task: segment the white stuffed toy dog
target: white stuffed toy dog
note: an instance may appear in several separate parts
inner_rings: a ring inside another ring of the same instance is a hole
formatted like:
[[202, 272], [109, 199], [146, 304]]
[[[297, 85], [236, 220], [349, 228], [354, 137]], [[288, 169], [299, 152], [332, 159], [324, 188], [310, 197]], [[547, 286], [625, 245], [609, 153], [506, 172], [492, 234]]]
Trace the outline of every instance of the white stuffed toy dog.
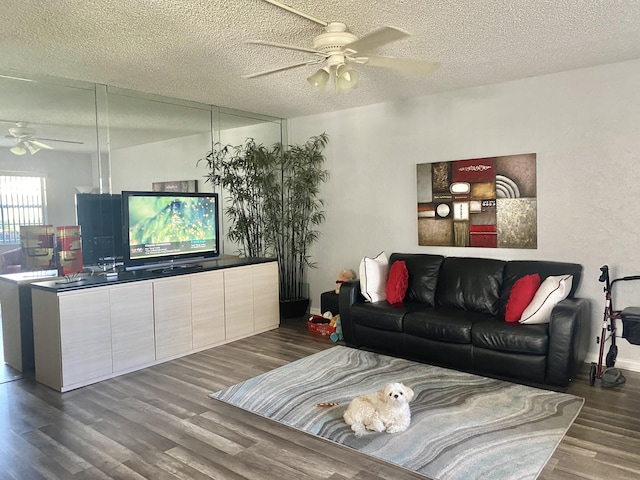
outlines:
[[401, 383], [392, 383], [385, 386], [385, 388], [375, 393], [358, 396], [352, 400], [343, 416], [345, 421], [358, 436], [362, 436], [366, 430], [378, 432], [396, 433], [404, 431], [409, 427], [411, 417], [409, 403], [414, 395], [413, 390]]

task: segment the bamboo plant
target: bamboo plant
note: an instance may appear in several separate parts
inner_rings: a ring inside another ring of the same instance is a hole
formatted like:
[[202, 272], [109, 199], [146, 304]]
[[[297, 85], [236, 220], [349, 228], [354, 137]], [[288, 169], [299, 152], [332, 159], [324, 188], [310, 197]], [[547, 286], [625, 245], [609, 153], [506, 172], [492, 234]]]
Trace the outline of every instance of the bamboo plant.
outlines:
[[280, 273], [280, 300], [305, 298], [303, 289], [306, 268], [317, 266], [310, 261], [309, 250], [312, 244], [318, 239], [319, 233], [317, 227], [325, 220], [324, 201], [318, 197], [321, 184], [328, 180], [329, 172], [323, 168], [325, 158], [322, 152], [328, 143], [328, 134], [323, 134], [312, 137], [303, 145], [293, 145], [286, 148], [280, 143], [275, 146], [274, 151], [280, 163], [281, 180], [278, 190], [272, 192], [274, 196], [272, 200], [277, 207], [273, 214], [270, 229], [274, 251], [279, 261]]
[[317, 228], [325, 219], [324, 202], [318, 197], [321, 184], [328, 180], [329, 174], [324, 168], [324, 149], [328, 143], [328, 135], [324, 133], [310, 138], [304, 145], [285, 146], [279, 142], [269, 149], [249, 138], [243, 146], [217, 145], [204, 159], [209, 170], [206, 180], [216, 187], [222, 187], [229, 195], [230, 204], [225, 211], [231, 225], [227, 234], [230, 240], [238, 243], [242, 255], [254, 257], [264, 257], [275, 256], [279, 263], [279, 289], [281, 301], [304, 298], [304, 284], [306, 267], [316, 267], [310, 260], [309, 249], [319, 236]]
[[277, 174], [277, 162], [272, 151], [257, 143], [252, 138], [248, 138], [243, 145], [238, 146], [215, 144], [213, 150], [197, 163], [205, 160], [209, 173], [204, 177], [215, 187], [221, 187], [228, 195], [230, 203], [225, 212], [231, 222], [226, 236], [237, 244], [241, 255], [247, 257], [267, 257], [270, 253], [268, 242], [267, 222], [270, 217], [266, 212], [269, 198], [264, 194], [275, 187], [280, 178]]

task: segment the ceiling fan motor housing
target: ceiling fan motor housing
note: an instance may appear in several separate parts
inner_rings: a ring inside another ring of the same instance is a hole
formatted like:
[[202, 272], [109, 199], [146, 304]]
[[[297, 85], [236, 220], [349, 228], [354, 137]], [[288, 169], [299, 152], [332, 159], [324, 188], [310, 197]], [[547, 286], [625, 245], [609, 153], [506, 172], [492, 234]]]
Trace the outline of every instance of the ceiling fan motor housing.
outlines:
[[338, 22], [332, 22], [327, 25], [325, 32], [315, 37], [313, 43], [315, 49], [328, 55], [326, 64], [330, 67], [335, 67], [341, 64], [345, 63], [345, 55], [343, 50], [344, 46], [355, 41], [358, 37], [352, 33], [347, 31], [346, 24]]
[[16, 127], [9, 128], [9, 133], [13, 136], [17, 138], [24, 138], [33, 136], [36, 132], [35, 130], [26, 126], [27, 124], [22, 122], [18, 122]]

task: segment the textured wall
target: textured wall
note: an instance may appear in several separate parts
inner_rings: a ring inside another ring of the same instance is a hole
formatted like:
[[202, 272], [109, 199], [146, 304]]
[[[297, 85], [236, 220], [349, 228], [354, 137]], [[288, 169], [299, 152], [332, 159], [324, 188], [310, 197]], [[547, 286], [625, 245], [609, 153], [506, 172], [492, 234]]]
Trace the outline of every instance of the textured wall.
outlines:
[[[321, 238], [313, 253], [320, 267], [309, 274], [314, 309], [319, 307], [319, 294], [332, 288], [340, 268], [357, 268], [361, 256], [394, 251], [516, 259], [542, 259], [583, 263], [586, 270], [577, 294], [592, 300], [592, 338], [590, 356], [596, 355], [595, 335], [600, 333], [604, 302], [602, 284], [598, 283], [599, 267], [609, 263], [614, 277], [640, 273], [638, 187], [640, 183], [640, 61], [635, 61], [523, 80], [290, 120], [289, 127], [290, 142], [300, 142], [325, 130], [330, 136], [326, 162], [332, 176], [322, 193], [327, 202], [327, 218]], [[435, 247], [419, 247], [417, 241], [416, 202], [416, 164], [519, 153], [537, 153], [538, 246], [536, 250]], [[640, 305], [640, 282], [626, 282], [615, 295], [619, 307]], [[640, 370], [640, 349], [621, 341], [618, 366]]]

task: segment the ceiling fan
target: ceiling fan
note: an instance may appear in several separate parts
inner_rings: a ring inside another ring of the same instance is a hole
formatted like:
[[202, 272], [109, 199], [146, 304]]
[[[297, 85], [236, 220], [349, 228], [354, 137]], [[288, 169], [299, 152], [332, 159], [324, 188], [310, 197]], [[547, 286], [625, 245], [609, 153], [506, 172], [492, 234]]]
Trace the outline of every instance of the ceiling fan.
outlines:
[[320, 69], [306, 79], [311, 84], [324, 92], [329, 81], [333, 79], [336, 91], [347, 91], [355, 87], [359, 79], [359, 73], [352, 68], [353, 64], [392, 68], [407, 73], [417, 75], [425, 75], [437, 69], [440, 63], [416, 59], [369, 55], [370, 51], [389, 43], [410, 36], [408, 32], [394, 27], [386, 26], [360, 37], [348, 31], [346, 24], [338, 22], [325, 22], [276, 0], [263, 0], [269, 3], [319, 24], [326, 30], [313, 39], [313, 48], [308, 48], [257, 40], [248, 41], [247, 43], [311, 53], [316, 57], [307, 61], [243, 76], [243, 78], [254, 78], [304, 66], [324, 64]]
[[23, 155], [28, 152], [33, 155], [42, 149], [54, 150], [54, 147], [42, 142], [46, 141], [51, 142], [59, 142], [77, 144], [83, 144], [83, 142], [48, 138], [35, 137], [36, 133], [36, 130], [28, 126], [28, 122], [18, 121], [15, 127], [8, 128], [9, 134], [4, 137], [15, 141], [15, 145], [9, 150], [16, 155]]

